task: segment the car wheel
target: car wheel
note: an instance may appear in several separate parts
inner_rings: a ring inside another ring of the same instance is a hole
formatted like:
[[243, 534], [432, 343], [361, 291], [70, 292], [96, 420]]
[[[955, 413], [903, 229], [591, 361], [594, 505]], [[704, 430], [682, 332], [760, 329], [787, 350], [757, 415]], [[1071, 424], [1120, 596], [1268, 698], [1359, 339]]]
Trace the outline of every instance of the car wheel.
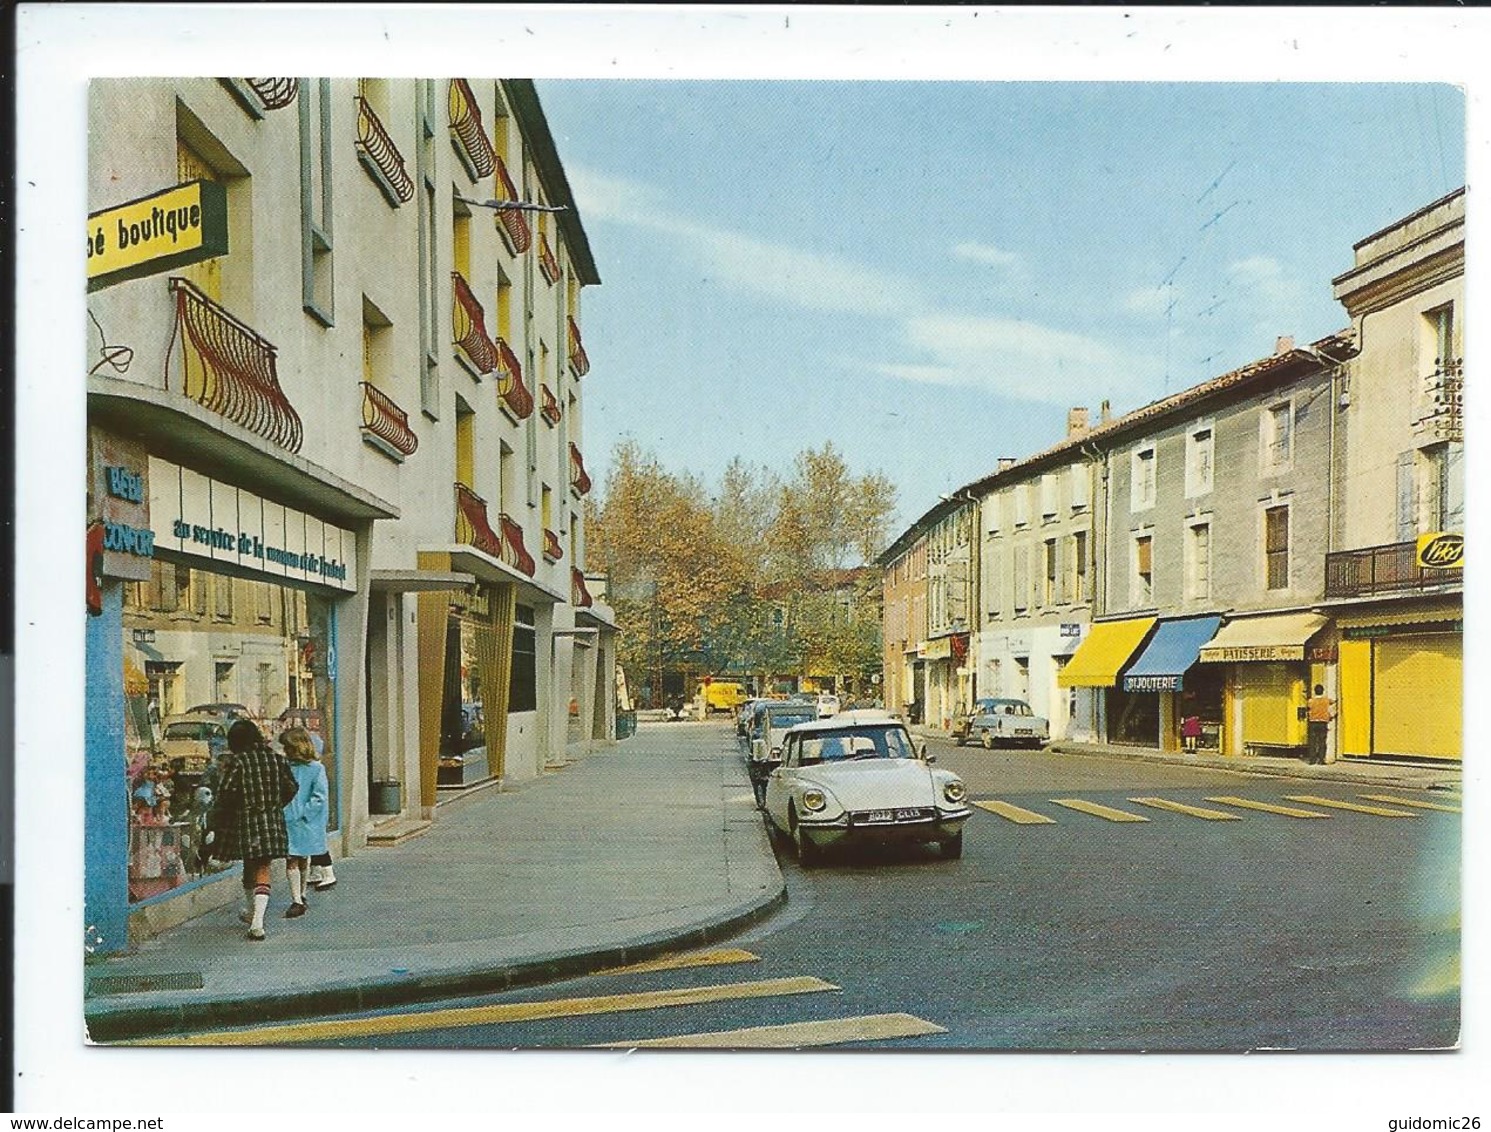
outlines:
[[941, 855], [946, 859], [953, 860], [961, 859], [963, 852], [963, 834], [961, 830], [955, 835], [940, 842]]
[[789, 810], [789, 821], [791, 825], [791, 836], [800, 864], [805, 868], [811, 868], [818, 864], [820, 859], [820, 850], [816, 845], [805, 833], [796, 819], [795, 811]]
[[985, 750], [992, 750], [994, 746], [994, 740], [993, 735], [986, 730], [981, 733], [981, 743]]

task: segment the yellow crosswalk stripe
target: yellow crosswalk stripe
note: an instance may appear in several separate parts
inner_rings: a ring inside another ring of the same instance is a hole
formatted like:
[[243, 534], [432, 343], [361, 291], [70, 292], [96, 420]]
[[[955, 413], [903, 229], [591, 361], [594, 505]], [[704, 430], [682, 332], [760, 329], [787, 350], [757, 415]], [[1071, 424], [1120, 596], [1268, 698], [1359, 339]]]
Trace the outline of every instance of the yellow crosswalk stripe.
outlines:
[[1051, 799], [1053, 803], [1114, 822], [1149, 822], [1149, 818], [1104, 806], [1080, 799]]
[[1199, 818], [1206, 820], [1221, 821], [1242, 820], [1240, 815], [1189, 805], [1158, 797], [1133, 797], [1128, 799], [1131, 802]]
[[1055, 824], [1055, 819], [999, 800], [974, 801], [974, 805], [1019, 824]]
[[339, 1020], [325, 1020], [143, 1040], [123, 1044], [158, 1046], [256, 1046], [336, 1040], [481, 1025], [500, 1024], [691, 1005], [708, 1002], [836, 991], [839, 987], [814, 977], [788, 977], [768, 980], [624, 994], [467, 1007]]
[[1386, 802], [1409, 807], [1460, 814], [1463, 810], [1457, 806], [1453, 806], [1384, 794], [1362, 794], [1358, 797], [1373, 801]]
[[1225, 804], [1302, 819], [1311, 818], [1329, 819], [1331, 815], [1314, 811], [1282, 806], [1234, 796], [1208, 796], [1205, 801]]
[[1286, 795], [1287, 800], [1355, 812], [1387, 817], [1415, 817], [1419, 815], [1409, 811], [1367, 806], [1349, 802], [1308, 795]]
[[906, 1013], [890, 1013], [834, 1020], [812, 1021], [661, 1038], [605, 1043], [590, 1048], [706, 1048], [729, 1049], [784, 1049], [920, 1036], [946, 1032], [945, 1028]]
[[651, 972], [760, 961], [760, 957], [743, 949], [719, 949], [709, 951], [667, 956], [656, 959], [597, 971], [595, 974], [609, 976], [614, 975]]

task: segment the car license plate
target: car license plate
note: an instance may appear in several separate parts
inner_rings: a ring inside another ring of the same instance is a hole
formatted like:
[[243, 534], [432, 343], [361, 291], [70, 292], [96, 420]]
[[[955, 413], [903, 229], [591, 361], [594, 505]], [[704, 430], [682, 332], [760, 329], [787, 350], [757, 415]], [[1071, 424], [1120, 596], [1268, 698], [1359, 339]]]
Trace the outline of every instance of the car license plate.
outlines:
[[1016, 728], [1015, 734], [1019, 736], [1029, 736], [1033, 735], [1033, 730], [1029, 728]]
[[865, 821], [869, 823], [888, 823], [894, 821], [894, 814], [892, 810], [886, 809], [868, 811], [865, 816]]

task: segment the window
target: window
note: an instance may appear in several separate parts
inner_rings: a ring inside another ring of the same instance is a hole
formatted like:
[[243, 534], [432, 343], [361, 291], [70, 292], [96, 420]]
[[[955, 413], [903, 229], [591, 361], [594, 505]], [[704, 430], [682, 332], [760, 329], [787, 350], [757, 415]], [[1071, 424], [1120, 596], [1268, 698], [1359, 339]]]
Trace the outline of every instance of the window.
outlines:
[[1156, 448], [1151, 444], [1134, 450], [1131, 456], [1131, 511], [1145, 510], [1154, 506], [1156, 497]]
[[1213, 429], [1210, 424], [1195, 427], [1187, 433], [1185, 477], [1187, 498], [1209, 493], [1213, 489], [1214, 445]]
[[452, 234], [452, 252], [454, 269], [469, 282], [471, 278], [471, 215], [469, 209], [456, 199], [453, 203]]
[[1266, 586], [1269, 590], [1287, 589], [1289, 584], [1289, 508], [1287, 504], [1265, 508], [1265, 552]]
[[1090, 475], [1088, 467], [1084, 465], [1075, 465], [1070, 470], [1070, 501], [1071, 509], [1075, 512], [1084, 510], [1088, 507], [1090, 498]]
[[455, 437], [456, 449], [456, 480], [475, 491], [474, 450], [475, 413], [462, 398], [456, 397], [456, 433]]
[[229, 576], [215, 575], [212, 580], [212, 585], [214, 596], [214, 615], [216, 619], [232, 621], [234, 614], [233, 589], [233, 581]]
[[1153, 602], [1153, 540], [1151, 534], [1142, 534], [1135, 537], [1133, 543], [1133, 555], [1134, 571], [1131, 592], [1131, 604], [1137, 607], [1146, 607]]
[[[222, 303], [222, 269], [225, 257], [216, 257], [180, 268], [180, 273], [215, 302]], [[178, 138], [177, 147], [177, 182], [184, 183], [198, 180], [219, 181], [219, 176], [202, 156], [184, 141]]]
[[987, 620], [997, 620], [1003, 612], [1003, 550], [996, 544], [987, 544], [983, 560], [985, 572], [983, 591]]
[[1028, 485], [1023, 484], [1015, 486], [1012, 490], [1014, 509], [1014, 524], [1017, 528], [1029, 525], [1029, 494]]
[[272, 583], [260, 582], [252, 582], [255, 593], [255, 614], [258, 621], [263, 624], [270, 624], [273, 619], [273, 601], [276, 588]]
[[512, 284], [499, 267], [496, 303], [497, 331], [498, 336], [511, 345], [513, 339], [512, 312]]
[[1425, 329], [1424, 342], [1426, 355], [1420, 368], [1426, 373], [1442, 369], [1447, 363], [1455, 360], [1453, 304], [1448, 304], [1425, 313], [1424, 318]]
[[1261, 422], [1261, 447], [1262, 469], [1265, 475], [1288, 469], [1292, 463], [1293, 419], [1293, 401], [1285, 401], [1264, 410]]
[[1014, 592], [1013, 603], [1016, 614], [1021, 613], [1028, 609], [1030, 596], [1029, 547], [1022, 546], [1014, 549]]
[[1086, 602], [1090, 596], [1088, 589], [1088, 531], [1077, 531], [1072, 536], [1072, 568], [1073, 586], [1072, 601], [1079, 603]]
[[[513, 449], [504, 442], [499, 442], [499, 470], [500, 474], [499, 497], [502, 511], [506, 513], [515, 502], [513, 496], [516, 490], [515, 458]], [[571, 565], [580, 565], [571, 547]]]
[[334, 325], [332, 254], [332, 157], [331, 90], [329, 79], [319, 79], [306, 83], [299, 101], [299, 148], [301, 191], [302, 264], [302, 300], [305, 311], [327, 327]]
[[1043, 605], [1050, 606], [1065, 600], [1059, 589], [1059, 570], [1058, 539], [1052, 538], [1044, 541], [1044, 578]]
[[390, 392], [393, 346], [392, 322], [364, 295], [362, 302], [363, 346], [363, 380], [383, 392]]
[[1194, 600], [1207, 600], [1211, 595], [1210, 544], [1210, 522], [1190, 524], [1187, 529], [1185, 566], [1186, 598]]
[[436, 232], [436, 186], [434, 180], [435, 97], [433, 80], [416, 80], [416, 169], [419, 186], [418, 243], [420, 337], [421, 351], [421, 410], [432, 419], [439, 419], [439, 378], [437, 313], [441, 308], [439, 283], [435, 258], [438, 240]]
[[536, 693], [536, 633], [533, 607], [518, 604], [516, 608], [513, 636], [513, 649], [508, 712], [535, 711], [537, 706]]
[[234, 666], [233, 662], [216, 662], [214, 666], [214, 701], [219, 702], [236, 702], [237, 698], [234, 692], [233, 677]]
[[1057, 473], [1047, 473], [1042, 476], [1040, 483], [1041, 512], [1043, 520], [1053, 519], [1057, 513], [1058, 484], [1059, 478]]

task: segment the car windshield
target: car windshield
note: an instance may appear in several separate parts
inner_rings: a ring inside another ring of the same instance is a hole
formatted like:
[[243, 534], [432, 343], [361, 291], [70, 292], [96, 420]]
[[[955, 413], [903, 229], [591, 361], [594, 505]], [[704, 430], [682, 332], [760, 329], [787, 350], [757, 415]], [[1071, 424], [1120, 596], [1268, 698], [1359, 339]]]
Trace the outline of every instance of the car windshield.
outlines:
[[206, 722], [197, 722], [193, 721], [173, 723], [167, 726], [164, 731], [164, 739], [187, 740], [206, 740], [223, 735], [222, 727]]
[[902, 726], [884, 726], [817, 732], [801, 737], [800, 760], [804, 765], [822, 762], [845, 761], [859, 759], [909, 759], [915, 757], [909, 736]]
[[780, 729], [791, 727], [797, 724], [811, 721], [816, 718], [816, 714], [813, 710], [794, 705], [791, 709], [779, 710], [773, 710], [769, 712], [769, 717], [773, 726]]
[[1028, 704], [1021, 701], [996, 701], [986, 708], [986, 714], [993, 714], [1023, 716], [1029, 717], [1033, 714]]

